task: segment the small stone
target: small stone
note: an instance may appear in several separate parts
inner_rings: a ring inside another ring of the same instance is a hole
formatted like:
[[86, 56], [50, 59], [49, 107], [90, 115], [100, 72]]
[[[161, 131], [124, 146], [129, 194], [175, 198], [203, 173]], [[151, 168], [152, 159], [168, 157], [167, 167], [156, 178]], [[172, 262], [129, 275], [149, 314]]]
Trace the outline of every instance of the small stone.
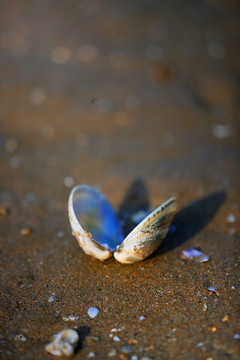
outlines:
[[94, 307], [90, 307], [88, 310], [88, 314], [91, 318], [95, 318], [98, 314], [100, 310], [99, 309]]
[[239, 338], [240, 340], [240, 334], [235, 334], [233, 337], [233, 338], [238, 340]]
[[25, 236], [29, 235], [33, 233], [33, 229], [29, 227], [27, 228], [25, 228], [21, 229], [20, 234], [24, 236]]
[[215, 327], [209, 327], [209, 330], [213, 332], [216, 332], [217, 330], [218, 329], [214, 326]]
[[222, 320], [224, 322], [228, 322], [229, 320], [229, 316], [227, 315], [225, 315]]
[[118, 329], [115, 328], [111, 329], [111, 332], [117, 332], [117, 330]]
[[95, 357], [95, 353], [93, 352], [89, 352], [87, 356], [89, 358], [94, 358]]
[[113, 350], [112, 350], [108, 353], [108, 357], [112, 357], [116, 356], [117, 352], [114, 348]]
[[121, 351], [126, 354], [130, 353], [131, 351], [131, 350], [130, 346], [125, 346], [121, 348]]
[[140, 359], [142, 360], [151, 360], [153, 359], [147, 356], [145, 356]]
[[53, 341], [47, 345], [45, 347], [46, 351], [56, 356], [63, 356], [63, 355], [67, 356], [71, 356], [74, 354], [74, 350], [77, 345], [79, 338], [79, 337], [78, 333], [74, 330], [70, 329], [66, 329], [53, 336]]
[[15, 336], [15, 340], [17, 341], [21, 341], [23, 342], [27, 341], [27, 337], [22, 334], [18, 334]]
[[145, 319], [145, 316], [143, 315], [139, 317], [139, 320], [142, 321]]
[[3, 216], [7, 216], [8, 214], [8, 209], [6, 207], [2, 206], [0, 206], [0, 215]]
[[113, 339], [115, 342], [120, 342], [120, 338], [118, 336], [114, 336]]
[[133, 360], [138, 360], [138, 356], [136, 355], [132, 355], [130, 359]]

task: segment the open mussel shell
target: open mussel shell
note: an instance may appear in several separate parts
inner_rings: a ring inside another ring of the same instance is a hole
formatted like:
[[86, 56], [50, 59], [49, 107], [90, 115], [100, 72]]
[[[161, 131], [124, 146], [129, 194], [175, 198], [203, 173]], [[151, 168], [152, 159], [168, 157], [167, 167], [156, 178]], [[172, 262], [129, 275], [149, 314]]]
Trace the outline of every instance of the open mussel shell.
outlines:
[[171, 198], [150, 214], [133, 229], [128, 236], [124, 239], [122, 229], [116, 213], [106, 198], [96, 189], [86, 185], [80, 185], [73, 188], [69, 196], [68, 209], [69, 217], [74, 236], [76, 237], [80, 245], [86, 254], [91, 255], [97, 259], [104, 260], [110, 257], [114, 254], [115, 259], [122, 263], [128, 264], [140, 261], [151, 255], [157, 248], [168, 232], [175, 210], [175, 199]]
[[69, 196], [68, 209], [69, 217], [74, 236], [76, 237], [80, 245], [86, 254], [91, 255], [101, 260], [104, 260], [112, 256], [112, 254], [123, 241], [123, 234], [116, 213], [106, 198], [96, 189], [86, 185], [80, 185], [73, 188]]

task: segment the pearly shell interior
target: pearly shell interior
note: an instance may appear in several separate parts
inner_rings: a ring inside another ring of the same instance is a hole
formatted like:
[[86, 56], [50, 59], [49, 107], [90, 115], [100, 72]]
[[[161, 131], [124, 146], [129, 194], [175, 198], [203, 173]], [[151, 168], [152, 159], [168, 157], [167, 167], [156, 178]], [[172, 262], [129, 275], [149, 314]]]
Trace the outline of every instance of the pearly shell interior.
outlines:
[[154, 252], [168, 232], [175, 210], [175, 198], [170, 199], [154, 211], [136, 226], [128, 236], [124, 240], [123, 232], [116, 213], [104, 195], [96, 189], [86, 185], [78, 185], [72, 189], [69, 197], [68, 208], [69, 217], [73, 232], [83, 250], [89, 255], [91, 255], [101, 260], [105, 260], [114, 254], [114, 256], [120, 263], [132, 263], [143, 260]]

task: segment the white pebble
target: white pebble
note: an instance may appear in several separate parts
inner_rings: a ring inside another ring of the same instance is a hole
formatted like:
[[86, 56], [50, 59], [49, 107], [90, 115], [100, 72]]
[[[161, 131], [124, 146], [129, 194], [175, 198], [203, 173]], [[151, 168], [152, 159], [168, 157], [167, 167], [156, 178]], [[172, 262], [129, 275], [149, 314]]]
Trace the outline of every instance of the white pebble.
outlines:
[[227, 221], [230, 223], [236, 222], [235, 221], [236, 219], [234, 215], [233, 214], [229, 214], [231, 215], [228, 215]]
[[240, 339], [240, 334], [236, 334], [232, 337], [235, 339]]
[[119, 342], [120, 340], [121, 339], [117, 336], [114, 336], [113, 339], [114, 341]]
[[19, 334], [15, 336], [15, 340], [25, 342], [27, 339], [27, 337], [22, 334]]
[[100, 310], [94, 307], [90, 307], [88, 310], [88, 315], [92, 318], [96, 317], [98, 315], [99, 311]]
[[132, 355], [130, 359], [133, 360], [138, 360], [138, 356], [136, 355]]
[[145, 315], [144, 317], [143, 315], [139, 317], [139, 320], [143, 321], [145, 319]]
[[89, 352], [87, 356], [88, 358], [92, 358], [95, 357], [95, 353], [93, 352]]
[[117, 332], [117, 330], [118, 329], [115, 328], [111, 329], [111, 332]]
[[74, 330], [70, 329], [67, 329], [62, 331], [55, 335], [54, 334], [53, 340], [52, 342], [45, 346], [46, 351], [52, 354], [52, 355], [59, 356], [65, 355], [66, 356], [72, 356], [74, 352], [74, 350], [78, 342], [79, 338], [79, 337], [78, 333]]

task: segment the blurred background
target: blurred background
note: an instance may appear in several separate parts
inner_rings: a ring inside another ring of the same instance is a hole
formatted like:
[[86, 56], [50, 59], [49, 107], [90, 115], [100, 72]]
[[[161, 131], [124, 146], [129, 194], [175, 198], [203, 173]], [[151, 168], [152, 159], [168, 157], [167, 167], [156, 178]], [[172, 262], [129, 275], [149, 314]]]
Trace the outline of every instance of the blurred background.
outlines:
[[[31, 281], [32, 288], [39, 292], [39, 302], [50, 296], [44, 287], [46, 282], [54, 292], [60, 291], [62, 300], [70, 296], [74, 304], [76, 294], [68, 290], [69, 278], [62, 279], [57, 291], [54, 284], [58, 274], [82, 271], [86, 281], [86, 290], [92, 288], [92, 294], [79, 293], [86, 304], [95, 293], [85, 273], [89, 263], [96, 270], [94, 283], [99, 283], [103, 272], [113, 278], [113, 268], [127, 278], [135, 277], [134, 266], [129, 276], [126, 269], [110, 259], [110, 269], [97, 262], [92, 262], [79, 248], [76, 240], [72, 238], [66, 210], [68, 194], [73, 185], [84, 183], [95, 186], [104, 192], [117, 210], [129, 186], [135, 178], [143, 179], [149, 193], [150, 204], [154, 208], [171, 196], [176, 195], [179, 210], [196, 200], [220, 191], [226, 194], [226, 200], [213, 221], [211, 216], [203, 221], [209, 227], [196, 233], [195, 225], [185, 237], [195, 246], [200, 246], [221, 265], [216, 271], [214, 262], [210, 263], [210, 280], [218, 273], [216, 281], [221, 286], [226, 273], [236, 276], [233, 260], [236, 256], [239, 208], [240, 161], [239, 150], [239, 1], [235, 0], [50, 0], [1, 0], [0, 31], [1, 62], [0, 95], [0, 199], [1, 211], [0, 238], [4, 243], [2, 256], [6, 289], [4, 301], [8, 332], [22, 331], [19, 318], [12, 316], [16, 297], [29, 299], [29, 293], [20, 285]], [[58, 330], [54, 315], [41, 313], [43, 308], [30, 304], [22, 310], [31, 320], [32, 349], [42, 348], [52, 333]], [[159, 261], [159, 256], [148, 260], [149, 276], [154, 274], [157, 286], [160, 272], [171, 273], [179, 257], [178, 248]], [[225, 339], [232, 341], [233, 333], [229, 330], [229, 335], [219, 335], [215, 349], [236, 354], [235, 344], [226, 349]], [[199, 328], [188, 326], [180, 342], [187, 349], [189, 336], [197, 334], [201, 326], [198, 318]], [[182, 290], [187, 299], [187, 291], [192, 291], [194, 311], [188, 310], [193, 319], [199, 306], [193, 299], [197, 291], [193, 280], [192, 290]], [[154, 282], [145, 276], [143, 289], [148, 287], [149, 293], [143, 294], [147, 302]], [[179, 343], [170, 343], [166, 359], [178, 353]], [[220, 204], [213, 195], [198, 212], [204, 214], [211, 199], [216, 201], [214, 213]], [[46, 332], [41, 334], [41, 346], [33, 333], [42, 325]], [[161, 331], [153, 320], [146, 331], [156, 331], [156, 340]], [[176, 286], [174, 278], [168, 282], [174, 299]], [[35, 229], [29, 237], [22, 236], [21, 229]], [[73, 285], [78, 288], [78, 276], [72, 277]], [[114, 281], [124, 294], [123, 282]], [[116, 301], [120, 308], [125, 301], [119, 297]], [[183, 221], [188, 222], [188, 213], [183, 212]], [[131, 318], [131, 313], [124, 313], [125, 319]], [[13, 319], [9, 328], [8, 317]], [[229, 288], [236, 283], [230, 281]], [[28, 346], [22, 353], [29, 352]], [[179, 312], [187, 313], [180, 307]], [[138, 340], [145, 345], [142, 337]], [[233, 302], [229, 307], [236, 308]], [[202, 341], [200, 335], [196, 341]]]

